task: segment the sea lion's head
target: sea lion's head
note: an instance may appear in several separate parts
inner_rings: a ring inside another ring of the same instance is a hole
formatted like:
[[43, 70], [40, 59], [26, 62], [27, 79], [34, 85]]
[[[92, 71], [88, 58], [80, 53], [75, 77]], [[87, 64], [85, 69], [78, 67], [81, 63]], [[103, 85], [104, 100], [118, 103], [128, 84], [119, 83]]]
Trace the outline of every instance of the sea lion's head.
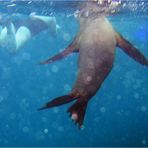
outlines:
[[82, 3], [84, 4], [82, 5], [80, 11], [77, 12], [78, 15], [76, 16], [83, 18], [88, 18], [102, 15], [106, 15], [118, 13], [120, 9], [121, 4], [121, 0], [88, 0]]

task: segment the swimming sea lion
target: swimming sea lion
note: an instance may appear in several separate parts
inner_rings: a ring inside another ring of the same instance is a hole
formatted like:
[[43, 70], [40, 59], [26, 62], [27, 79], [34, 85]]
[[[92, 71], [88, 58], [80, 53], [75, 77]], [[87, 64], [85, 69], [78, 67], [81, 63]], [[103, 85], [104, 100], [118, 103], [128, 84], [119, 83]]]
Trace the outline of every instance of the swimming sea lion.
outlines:
[[[95, 9], [92, 9], [92, 4], [91, 7], [86, 6], [79, 14], [80, 31], [73, 41], [65, 50], [41, 63], [44, 64], [52, 63], [52, 62], [63, 58], [71, 53], [75, 52], [79, 52], [79, 67], [78, 76], [73, 88], [71, 92], [67, 95], [59, 97], [47, 103], [41, 108], [39, 110], [45, 109], [71, 102], [72, 100], [76, 102], [67, 110], [70, 114], [72, 119], [77, 123], [80, 128], [83, 124], [84, 118], [88, 102], [94, 96], [101, 86], [103, 82], [108, 75], [112, 69], [115, 57], [115, 47], [119, 47], [127, 54], [142, 65], [148, 66], [148, 59], [136, 48], [128, 41], [117, 32], [112, 26], [105, 16], [102, 12], [100, 8], [95, 5]], [[87, 8], [87, 12], [84, 10]], [[88, 12], [88, 8], [91, 8], [89, 10]], [[88, 13], [86, 15], [83, 13]]]
[[17, 13], [15, 13], [11, 15], [0, 13], [0, 47], [4, 48], [5, 49], [9, 52], [11, 53], [15, 53], [19, 51], [29, 40], [35, 36], [43, 31], [48, 30], [49, 33], [50, 31], [51, 36], [55, 38], [57, 34], [57, 32], [60, 28], [60, 27], [56, 22], [56, 18], [51, 16], [43, 16], [32, 13], [29, 15], [25, 15]]

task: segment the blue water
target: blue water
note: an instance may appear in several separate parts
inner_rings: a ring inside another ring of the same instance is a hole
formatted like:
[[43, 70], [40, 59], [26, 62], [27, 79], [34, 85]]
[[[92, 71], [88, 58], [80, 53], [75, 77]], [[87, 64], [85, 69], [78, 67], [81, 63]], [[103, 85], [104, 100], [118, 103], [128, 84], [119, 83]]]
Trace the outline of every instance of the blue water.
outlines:
[[[67, 94], [71, 89], [76, 79], [77, 71], [77, 62], [78, 56], [76, 53], [58, 62], [45, 66], [39, 66], [37, 63], [53, 55], [68, 45], [78, 31], [78, 24], [75, 18], [69, 15], [59, 8], [53, 13], [62, 29], [56, 38], [52, 38], [47, 32], [39, 34], [25, 45], [17, 54], [11, 54], [5, 51], [1, 47], [0, 54], [0, 146], [73, 146], [144, 146], [148, 146], [148, 68], [140, 65], [130, 58], [118, 48], [116, 50], [116, 57], [113, 70], [103, 84], [101, 88], [91, 101], [88, 106], [84, 124], [85, 128], [83, 130], [79, 130], [70, 120], [66, 112], [70, 104], [44, 111], [38, 113], [37, 108], [41, 106], [50, 99]], [[148, 16], [147, 18], [148, 13], [145, 11], [138, 14], [138, 10], [142, 10], [140, 6], [137, 10], [130, 11], [109, 17], [110, 21], [117, 30], [144, 53], [148, 58]], [[3, 12], [11, 13], [15, 10], [26, 14], [30, 12], [30, 8], [25, 7], [26, 11], [25, 13], [22, 9], [22, 4], [18, 3], [12, 8], [1, 2], [5, 7], [2, 8]], [[38, 10], [38, 14], [44, 14], [46, 9], [41, 9], [41, 2]], [[37, 10], [35, 4], [31, 6], [33, 11]], [[74, 11], [74, 7], [70, 12], [70, 14]]]

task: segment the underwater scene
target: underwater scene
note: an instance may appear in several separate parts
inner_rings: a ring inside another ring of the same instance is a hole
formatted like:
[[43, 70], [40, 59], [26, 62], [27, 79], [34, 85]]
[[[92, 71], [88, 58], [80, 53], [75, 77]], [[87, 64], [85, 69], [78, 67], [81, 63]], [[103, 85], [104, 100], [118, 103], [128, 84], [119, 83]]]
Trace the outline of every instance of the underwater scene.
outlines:
[[[148, 0], [111, 0], [89, 0], [85, 1], [65, 0], [54, 1], [46, 0], [39, 1], [27, 0], [2, 0], [0, 3], [0, 147], [118, 147], [148, 147], [148, 26]], [[82, 75], [87, 75], [84, 80]]]

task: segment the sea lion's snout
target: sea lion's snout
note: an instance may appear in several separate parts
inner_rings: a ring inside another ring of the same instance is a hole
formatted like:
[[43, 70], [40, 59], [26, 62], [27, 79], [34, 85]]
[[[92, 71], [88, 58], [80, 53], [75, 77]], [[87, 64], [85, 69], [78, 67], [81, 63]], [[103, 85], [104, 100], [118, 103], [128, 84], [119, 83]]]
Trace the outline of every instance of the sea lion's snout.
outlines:
[[93, 0], [95, 1], [99, 4], [101, 5], [104, 4], [110, 4], [111, 2], [111, 0]]
[[121, 4], [121, 0], [88, 0], [88, 4], [87, 2], [84, 10], [84, 8], [79, 12], [78, 13], [78, 18], [87, 18], [94, 17], [100, 15], [104, 15], [113, 14], [119, 12]]

